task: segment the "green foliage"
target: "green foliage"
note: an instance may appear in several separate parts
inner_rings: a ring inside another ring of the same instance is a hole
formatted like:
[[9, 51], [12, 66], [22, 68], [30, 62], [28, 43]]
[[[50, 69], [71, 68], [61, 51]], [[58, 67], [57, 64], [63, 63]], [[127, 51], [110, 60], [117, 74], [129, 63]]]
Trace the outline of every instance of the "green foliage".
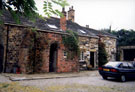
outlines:
[[135, 45], [135, 31], [133, 30], [128, 30], [123, 29], [116, 31], [112, 31], [111, 33], [117, 37], [117, 46], [126, 46], [131, 45], [129, 46], [134, 45]]
[[0, 12], [0, 16], [1, 16], [3, 11], [1, 9]]
[[52, 0], [52, 2], [53, 2], [58, 5], [60, 5], [63, 9], [64, 7], [69, 5], [66, 0]]
[[41, 72], [41, 68], [43, 64], [42, 56], [42, 52], [45, 48], [45, 44], [48, 44], [47, 38], [46, 40], [45, 37], [39, 36], [40, 35], [36, 28], [28, 28], [30, 29], [28, 33], [29, 34], [31, 38], [28, 40], [30, 40], [29, 49], [29, 60], [27, 64], [27, 73], [37, 73]]
[[[0, 18], [2, 16], [3, 11], [1, 9], [0, 12]], [[3, 21], [0, 19], [0, 25], [3, 24]]]
[[2, 26], [3, 22], [0, 18], [0, 26], [1, 24]]
[[[34, 22], [35, 22], [36, 17], [38, 17], [43, 19], [45, 18], [41, 17], [42, 16], [36, 13], [37, 9], [35, 5], [35, 1], [33, 0], [7, 0], [9, 1], [3, 0], [3, 4], [1, 0], [0, 1], [0, 10], [6, 10], [10, 11], [13, 17], [13, 18], [16, 22], [17, 23], [19, 24], [20, 23], [19, 16], [22, 15], [26, 17], [27, 17]], [[45, 0], [44, 2], [44, 6], [43, 8], [46, 16], [49, 17], [54, 14], [54, 15], [61, 16], [62, 18], [63, 14], [57, 9], [54, 9], [53, 4], [56, 4], [62, 7], [64, 7], [68, 5], [69, 4], [65, 1], [67, 0], [49, 0], [51, 1]], [[1, 20], [0, 21], [2, 24]], [[1, 12], [0, 14], [1, 16]]]
[[63, 15], [58, 9], [54, 9], [53, 6], [53, 4], [56, 4], [62, 7], [68, 6], [69, 4], [65, 1], [67, 0], [49, 0], [51, 1], [46, 0], [45, 2], [44, 0], [44, 7], [43, 7], [45, 15], [48, 17], [52, 17], [50, 16], [55, 15], [62, 17], [63, 17]]
[[7, 88], [9, 85], [10, 84], [5, 84], [1, 87], [3, 88]]
[[16, 14], [16, 12], [12, 10], [10, 12], [13, 18], [16, 22], [18, 24], [20, 24], [19, 14]]
[[22, 14], [22, 13], [26, 16], [31, 16], [33, 12], [35, 12], [37, 9], [35, 5], [35, 1], [33, 0], [7, 0], [9, 1], [4, 0], [1, 6], [2, 9], [8, 9], [10, 12], [12, 10]]
[[[68, 35], [63, 36], [63, 42], [68, 51], [68, 57], [74, 56], [72, 58], [76, 55], [79, 55], [79, 50], [80, 52], [78, 42], [78, 34], [72, 31], [67, 30], [69, 31], [66, 32], [70, 34]], [[69, 55], [69, 53], [70, 53], [70, 54]]]
[[98, 56], [99, 64], [97, 65], [101, 66], [108, 62], [107, 59], [107, 54], [105, 48], [105, 44], [101, 42], [99, 42], [99, 48], [98, 46], [99, 51]]
[[20, 22], [20, 15], [27, 17], [31, 20], [34, 21], [34, 20], [37, 16], [39, 14], [36, 13], [37, 9], [35, 5], [35, 1], [33, 0], [3, 0], [3, 2], [0, 7], [0, 10], [3, 10], [1, 11], [5, 10], [10, 12], [13, 18], [16, 22], [18, 25]]

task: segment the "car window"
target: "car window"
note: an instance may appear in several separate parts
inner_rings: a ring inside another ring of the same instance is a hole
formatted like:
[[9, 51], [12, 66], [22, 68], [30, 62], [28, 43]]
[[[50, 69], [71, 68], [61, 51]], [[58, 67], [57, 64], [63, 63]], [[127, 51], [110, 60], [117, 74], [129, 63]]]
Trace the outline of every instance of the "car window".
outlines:
[[117, 67], [122, 68], [123, 68], [123, 64], [122, 63]]
[[127, 63], [121, 63], [119, 66], [119, 68], [129, 68]]
[[128, 64], [129, 68], [134, 68], [133, 64], [129, 63]]

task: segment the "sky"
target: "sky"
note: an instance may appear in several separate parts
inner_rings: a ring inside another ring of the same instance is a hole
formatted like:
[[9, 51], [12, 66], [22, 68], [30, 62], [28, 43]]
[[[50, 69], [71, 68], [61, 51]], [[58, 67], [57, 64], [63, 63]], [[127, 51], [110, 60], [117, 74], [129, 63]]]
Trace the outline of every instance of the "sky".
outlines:
[[[66, 11], [68, 11], [69, 7], [73, 6], [75, 11], [75, 22], [83, 26], [89, 25], [89, 27], [95, 29], [99, 30], [100, 29], [109, 28], [110, 25], [112, 29], [112, 30], [116, 30], [125, 29], [129, 30], [131, 29], [135, 30], [135, 0], [67, 0], [67, 2], [71, 5], [66, 7]], [[38, 9], [39, 14], [40, 14], [44, 16], [43, 7], [43, 1], [45, 0], [35, 0], [36, 4], [36, 5]], [[54, 6], [54, 8], [61, 10], [61, 8], [57, 6]]]

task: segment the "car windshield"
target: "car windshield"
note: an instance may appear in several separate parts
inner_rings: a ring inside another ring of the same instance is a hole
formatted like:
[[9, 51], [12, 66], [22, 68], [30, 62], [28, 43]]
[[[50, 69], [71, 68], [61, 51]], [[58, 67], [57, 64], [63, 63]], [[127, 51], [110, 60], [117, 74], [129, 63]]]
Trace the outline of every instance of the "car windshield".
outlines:
[[121, 63], [119, 62], [107, 62], [109, 63], [105, 64], [105, 66], [109, 66], [116, 67]]

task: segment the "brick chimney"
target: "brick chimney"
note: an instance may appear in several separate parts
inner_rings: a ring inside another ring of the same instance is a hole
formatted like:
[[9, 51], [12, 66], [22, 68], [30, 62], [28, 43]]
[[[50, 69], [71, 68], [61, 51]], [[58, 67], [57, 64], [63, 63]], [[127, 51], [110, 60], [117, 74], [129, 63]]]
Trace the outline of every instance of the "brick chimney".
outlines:
[[60, 18], [60, 28], [64, 31], [66, 31], [67, 27], [65, 26], [67, 25], [66, 20], [66, 13], [65, 8], [62, 8], [62, 12], [64, 16]]
[[73, 23], [74, 21], [75, 10], [73, 9], [73, 5], [70, 9], [69, 7], [68, 16], [68, 20], [71, 20]]

